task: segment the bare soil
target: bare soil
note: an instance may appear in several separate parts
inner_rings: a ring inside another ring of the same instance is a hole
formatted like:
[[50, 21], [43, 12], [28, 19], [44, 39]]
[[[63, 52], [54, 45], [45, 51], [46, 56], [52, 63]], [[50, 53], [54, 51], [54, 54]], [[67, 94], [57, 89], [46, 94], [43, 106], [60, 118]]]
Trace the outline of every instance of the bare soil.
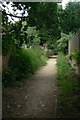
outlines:
[[57, 97], [57, 89], [56, 82], [57, 84], [56, 75], [56, 58], [51, 58], [53, 59], [49, 59], [46, 66], [44, 66], [41, 68], [36, 72], [29, 78], [26, 80], [25, 84], [19, 87], [10, 87], [6, 88], [4, 93], [3, 96], [3, 118], [55, 118], [56, 116]]

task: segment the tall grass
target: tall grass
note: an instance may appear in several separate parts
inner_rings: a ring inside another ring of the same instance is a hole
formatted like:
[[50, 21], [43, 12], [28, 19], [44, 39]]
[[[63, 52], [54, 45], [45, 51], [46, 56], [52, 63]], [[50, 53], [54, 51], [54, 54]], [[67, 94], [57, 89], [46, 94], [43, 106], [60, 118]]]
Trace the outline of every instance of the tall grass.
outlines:
[[47, 59], [45, 55], [44, 57], [44, 51], [43, 51], [39, 48], [30, 49], [26, 49], [22, 48], [22, 49], [17, 50], [16, 54], [11, 55], [10, 59], [9, 66], [8, 70], [4, 73], [3, 74], [3, 84], [6, 85], [11, 85], [9, 86], [16, 85], [18, 83], [20, 83], [22, 79], [26, 78], [29, 74], [33, 74], [37, 69], [43, 65], [45, 65]]
[[67, 59], [65, 58], [67, 57], [62, 54], [60, 54], [57, 59], [57, 71], [58, 87], [59, 88], [58, 97], [57, 116], [60, 117], [66, 118], [73, 117], [78, 117], [79, 115], [77, 110], [78, 98], [77, 93], [76, 95], [78, 88], [77, 90], [78, 84], [77, 79], [77, 75], [75, 71], [70, 65]]

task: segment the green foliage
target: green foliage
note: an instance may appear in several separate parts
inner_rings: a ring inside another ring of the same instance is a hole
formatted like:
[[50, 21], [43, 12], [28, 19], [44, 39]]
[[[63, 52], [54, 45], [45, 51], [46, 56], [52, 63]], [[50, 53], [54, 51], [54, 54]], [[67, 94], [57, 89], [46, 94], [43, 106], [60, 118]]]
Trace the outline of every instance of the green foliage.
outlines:
[[59, 12], [60, 24], [61, 28], [63, 32], [68, 34], [70, 32], [78, 32], [80, 29], [80, 2], [70, 2], [65, 6], [67, 7], [63, 10], [61, 9], [60, 11], [62, 12]]
[[6, 14], [6, 11], [4, 9], [2, 12], [2, 23], [5, 24], [5, 22], [8, 23], [8, 18]]
[[[61, 117], [65, 117], [63, 118], [70, 117], [71, 117], [72, 114], [76, 114], [73, 112], [76, 111], [72, 109], [74, 109], [74, 105], [77, 104], [78, 98], [75, 94], [76, 93], [78, 89], [77, 90], [78, 85], [77, 76], [75, 71], [70, 65], [67, 59], [66, 60], [66, 56], [65, 56], [61, 53], [60, 53], [57, 59], [57, 73], [58, 85], [59, 89], [58, 100], [58, 116]], [[77, 110], [76, 112], [78, 112]]]
[[28, 43], [29, 47], [30, 45], [34, 47], [34, 46], [38, 46], [40, 42], [40, 37], [38, 35], [38, 30], [37, 32], [36, 27], [29, 27], [29, 25], [26, 32], [27, 34]]
[[[14, 85], [19, 84], [20, 81], [30, 74], [34, 73], [39, 67], [45, 64], [46, 60], [46, 56], [44, 55], [44, 51], [43, 51], [39, 48], [38, 47], [38, 46], [40, 42], [40, 37], [38, 36], [39, 32], [36, 28], [37, 27], [30, 27], [27, 23], [27, 22], [22, 20], [18, 21], [13, 24], [8, 24], [8, 18], [6, 22], [6, 19], [3, 19], [3, 31], [2, 37], [3, 37], [2, 41], [3, 47], [2, 45], [3, 49], [3, 55], [9, 55], [10, 57], [10, 59], [8, 69], [4, 74], [3, 72], [3, 84], [6, 85]], [[30, 45], [32, 49], [26, 48], [29, 47], [30, 47]], [[27, 47], [24, 48], [25, 44]], [[4, 18], [4, 12], [3, 14], [3, 18]], [[6, 12], [5, 13], [6, 15]]]
[[11, 31], [12, 25], [9, 25], [8, 22], [8, 18], [6, 14], [6, 12], [4, 9], [2, 12], [2, 51], [3, 55], [7, 55], [8, 53], [8, 55], [12, 53], [13, 51], [14, 46], [15, 42], [12, 36], [12, 32]]
[[58, 57], [57, 62], [57, 67], [58, 67], [57, 71], [58, 69], [57, 78], [64, 80], [64, 76], [65, 77], [69, 76], [67, 75], [70, 74], [71, 71], [72, 73], [72, 68], [71, 68], [69, 63], [66, 59], [66, 57], [62, 54], [61, 53]]
[[52, 49], [51, 43], [52, 44], [54, 44], [55, 41], [60, 38], [60, 33], [61, 33], [58, 22], [57, 9], [57, 4], [53, 2], [54, 3], [49, 3], [43, 2], [45, 3], [39, 3], [30, 9], [28, 19], [29, 17], [29, 22], [28, 20], [29, 25], [34, 26], [36, 26], [39, 31], [39, 35], [41, 39], [40, 44], [42, 44], [47, 43], [50, 49]]
[[68, 58], [72, 60], [73, 59], [75, 59], [76, 60], [76, 64], [79, 65], [80, 65], [80, 50], [76, 49], [75, 49], [73, 53], [68, 56]]
[[8, 55], [6, 54], [10, 55], [13, 51], [14, 53], [15, 45], [15, 41], [12, 36], [12, 33], [8, 31], [11, 29], [9, 27], [11, 26], [7, 25], [2, 26], [4, 27], [2, 33], [3, 31], [2, 38], [2, 51], [3, 55]]
[[16, 54], [12, 54], [10, 57], [10, 61], [8, 70], [3, 74], [3, 84], [6, 85], [14, 85], [18, 82], [19, 82], [23, 79], [29, 75], [27, 74], [34, 73], [40, 66], [45, 65], [47, 59], [46, 58], [43, 53], [43, 51], [38, 48], [30, 49], [26, 49], [22, 48], [22, 49], [17, 50], [17, 53]]
[[36, 27], [31, 27], [27, 26], [27, 22], [25, 21], [21, 21], [20, 19], [20, 21], [13, 23], [15, 24], [9, 24], [11, 25], [7, 24], [3, 24], [3, 30], [2, 39], [3, 37], [2, 41], [3, 55], [8, 55], [6, 54], [11, 55], [14, 51], [14, 49], [19, 48], [21, 47], [23, 43], [27, 44], [28, 47], [32, 46], [33, 47], [38, 46], [40, 42], [40, 37], [38, 35], [38, 30], [37, 32]]
[[62, 53], [67, 54], [68, 52], [68, 44], [69, 40], [71, 40], [74, 35], [73, 33], [69, 33], [68, 35], [63, 33], [62, 32], [61, 37], [56, 43], [55, 46], [55, 50], [58, 54], [58, 52], [64, 52]]
[[13, 26], [12, 29], [13, 32], [12, 33], [13, 37], [15, 41], [16, 46], [17, 48], [21, 47], [23, 43], [27, 41], [27, 32], [26, 34], [27, 26], [27, 22], [25, 21], [20, 20], [11, 25]]
[[[52, 2], [54, 3], [40, 2], [33, 2], [33, 4], [30, 2], [26, 2], [28, 3], [24, 2], [20, 3], [22, 2], [16, 2], [12, 5], [14, 8], [14, 10], [16, 5], [17, 8], [14, 12], [18, 9], [21, 10], [21, 7], [23, 7], [23, 15], [25, 14], [26, 8], [28, 12], [27, 21], [29, 27], [33, 27], [36, 26], [36, 29], [39, 30], [39, 36], [41, 37], [40, 44], [43, 44], [47, 42], [45, 41], [50, 41], [54, 42], [54, 38], [56, 40], [60, 38], [60, 33], [61, 33], [58, 20], [57, 5], [57, 3]], [[25, 20], [26, 22], [26, 19]]]

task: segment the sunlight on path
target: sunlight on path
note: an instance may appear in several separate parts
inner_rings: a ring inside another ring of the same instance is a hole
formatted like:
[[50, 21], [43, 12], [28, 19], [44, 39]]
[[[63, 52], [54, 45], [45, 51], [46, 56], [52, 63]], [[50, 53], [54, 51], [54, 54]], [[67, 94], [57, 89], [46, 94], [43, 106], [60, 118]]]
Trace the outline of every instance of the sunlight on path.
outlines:
[[20, 87], [16, 87], [15, 89], [11, 88], [9, 88], [6, 90], [9, 94], [11, 97], [9, 101], [9, 99], [5, 101], [5, 97], [3, 100], [3, 103], [7, 102], [6, 108], [4, 104], [3, 107], [4, 114], [3, 117], [20, 118], [54, 118], [56, 113], [57, 97], [56, 76], [56, 59], [49, 59], [46, 66], [45, 66], [41, 68], [30, 77], [27, 81], [25, 85]]

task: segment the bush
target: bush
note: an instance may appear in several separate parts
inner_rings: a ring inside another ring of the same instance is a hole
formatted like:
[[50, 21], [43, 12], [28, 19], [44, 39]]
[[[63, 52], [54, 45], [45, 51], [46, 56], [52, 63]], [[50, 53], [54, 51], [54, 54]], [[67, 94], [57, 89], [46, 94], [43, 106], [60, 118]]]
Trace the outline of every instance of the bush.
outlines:
[[69, 35], [62, 33], [61, 36], [62, 37], [58, 40], [57, 41], [55, 44], [55, 46], [54, 50], [56, 53], [61, 52], [64, 54], [67, 54], [68, 52], [68, 44], [69, 40], [71, 40], [73, 38], [74, 34], [72, 33], [67, 34]]
[[[57, 59], [57, 73], [58, 85], [59, 89], [58, 100], [58, 113], [59, 117], [69, 117], [73, 114], [76, 112], [74, 112], [77, 107], [77, 105], [78, 97], [74, 94], [77, 93], [78, 89], [77, 90], [78, 86], [77, 76], [75, 70], [71, 67], [66, 57], [65, 55], [64, 57], [64, 55], [60, 53]], [[74, 105], [75, 106], [75, 110], [74, 107]], [[76, 107], [75, 105], [76, 104]]]
[[23, 49], [20, 49], [16, 52], [17, 53], [10, 56], [10, 60], [9, 69], [4, 73], [3, 74], [3, 83], [6, 85], [12, 85], [16, 84], [16, 81], [19, 81], [20, 83], [21, 79], [22, 79], [29, 75], [31, 72], [31, 74], [35, 72], [40, 66], [45, 65], [47, 59], [46, 58], [43, 54], [43, 50], [42, 52], [39, 48], [35, 49], [37, 48], [31, 49], [27, 49], [21, 48]]
[[76, 49], [75, 48], [74, 52], [69, 55], [68, 54], [68, 58], [71, 60], [74, 59], [75, 60], [77, 65], [80, 65], [80, 50]]

